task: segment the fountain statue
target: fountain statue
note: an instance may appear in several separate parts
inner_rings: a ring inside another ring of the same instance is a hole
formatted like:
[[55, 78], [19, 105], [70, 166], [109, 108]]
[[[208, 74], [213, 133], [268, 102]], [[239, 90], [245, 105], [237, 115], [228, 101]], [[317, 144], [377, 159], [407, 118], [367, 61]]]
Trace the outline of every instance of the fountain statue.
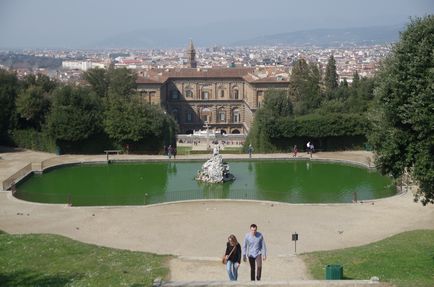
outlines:
[[210, 183], [223, 183], [223, 182], [235, 180], [235, 177], [229, 173], [229, 165], [223, 161], [222, 155], [219, 154], [219, 146], [214, 146], [212, 155], [210, 159], [203, 164], [202, 168], [198, 172], [195, 179], [199, 181]]

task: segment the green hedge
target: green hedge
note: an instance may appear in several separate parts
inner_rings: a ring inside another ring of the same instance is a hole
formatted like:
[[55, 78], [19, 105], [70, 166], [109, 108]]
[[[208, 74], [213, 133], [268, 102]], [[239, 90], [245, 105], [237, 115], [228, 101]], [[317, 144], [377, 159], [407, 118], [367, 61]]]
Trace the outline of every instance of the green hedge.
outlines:
[[39, 132], [35, 130], [31, 129], [25, 129], [23, 130], [13, 130], [11, 134], [11, 138], [14, 144], [18, 147], [34, 150], [48, 152], [56, 152], [56, 144], [54, 140], [50, 136], [43, 132]]
[[299, 151], [305, 151], [305, 146], [308, 141], [313, 142], [316, 150], [328, 151], [335, 150], [346, 150], [363, 149], [367, 141], [367, 134], [372, 127], [365, 114], [329, 114], [325, 115], [313, 114], [297, 117], [275, 117], [268, 115], [264, 115], [258, 114], [259, 119], [256, 119], [246, 141], [245, 149], [250, 142], [257, 152], [289, 152], [295, 144], [298, 146]]
[[289, 138], [300, 137], [317, 138], [359, 136], [364, 136], [370, 128], [370, 124], [366, 116], [367, 115], [355, 114], [340, 114], [318, 115], [317, 114], [293, 118], [283, 118], [276, 121], [276, 129], [273, 129], [270, 134], [271, 138], [277, 138], [282, 137]]
[[274, 152], [292, 152], [293, 145], [297, 145], [299, 152], [306, 152], [306, 143], [310, 141], [313, 143], [316, 151], [329, 151], [352, 150], [361, 150], [367, 148], [367, 138], [364, 136], [331, 136], [329, 137], [323, 137], [319, 138], [309, 137], [299, 137], [287, 138], [271, 139], [271, 142], [275, 148]]

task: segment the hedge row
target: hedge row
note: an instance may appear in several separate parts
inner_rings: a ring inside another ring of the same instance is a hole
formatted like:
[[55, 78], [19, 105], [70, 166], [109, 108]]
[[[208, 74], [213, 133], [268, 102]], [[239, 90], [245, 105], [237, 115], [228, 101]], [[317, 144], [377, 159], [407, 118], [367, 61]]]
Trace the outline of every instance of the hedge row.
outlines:
[[270, 134], [270, 138], [293, 138], [297, 137], [316, 138], [341, 137], [358, 136], [365, 136], [370, 128], [370, 123], [367, 119], [366, 115], [354, 114], [330, 114], [328, 115], [311, 115], [303, 117], [291, 118], [281, 118], [276, 122], [275, 129], [271, 129]]
[[35, 130], [31, 129], [26, 129], [22, 130], [13, 130], [11, 137], [15, 145], [19, 147], [34, 150], [48, 152], [56, 152], [56, 144], [54, 140], [50, 136], [43, 132], [39, 132]]

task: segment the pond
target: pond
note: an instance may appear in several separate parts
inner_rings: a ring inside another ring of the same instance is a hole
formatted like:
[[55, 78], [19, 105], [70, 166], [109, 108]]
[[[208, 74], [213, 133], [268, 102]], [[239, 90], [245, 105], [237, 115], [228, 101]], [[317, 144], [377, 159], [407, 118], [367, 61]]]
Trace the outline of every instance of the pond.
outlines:
[[153, 162], [97, 164], [82, 164], [55, 168], [41, 175], [34, 174], [18, 184], [14, 196], [27, 201], [50, 203], [69, 203], [75, 206], [134, 205], [152, 204], [173, 201], [203, 199], [238, 199], [261, 200], [295, 203], [351, 203], [355, 192], [358, 200], [376, 199], [390, 196], [397, 193], [392, 179], [381, 175], [377, 172], [360, 166], [336, 163], [298, 160], [267, 160], [265, 161], [229, 161], [230, 172], [236, 176], [236, 181], [219, 184], [207, 184], [196, 182], [193, 178], [204, 162]]

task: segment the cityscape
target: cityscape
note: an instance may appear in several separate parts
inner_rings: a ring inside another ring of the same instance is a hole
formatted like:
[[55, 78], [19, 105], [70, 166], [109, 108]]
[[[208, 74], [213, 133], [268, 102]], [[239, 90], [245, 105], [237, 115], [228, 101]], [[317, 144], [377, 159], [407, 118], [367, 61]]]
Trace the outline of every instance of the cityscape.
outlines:
[[[0, 50], [0, 68], [13, 71], [20, 77], [30, 74], [44, 74], [62, 82], [80, 82], [82, 72], [94, 68], [108, 68], [112, 63], [115, 68], [126, 68], [137, 72], [155, 69], [169, 69], [186, 67], [187, 57], [185, 52], [188, 42], [187, 38], [185, 47], [168, 49], [117, 49], [95, 50], [60, 50], [56, 49], [16, 50]], [[336, 60], [337, 71], [340, 81], [346, 80], [350, 83], [356, 70], [361, 77], [372, 77], [378, 69], [381, 62], [389, 53], [394, 43], [359, 46], [353, 45], [346, 47], [329, 48], [311, 47], [226, 47], [222, 46], [206, 47], [196, 47], [197, 54], [196, 59], [198, 68], [226, 67], [252, 67], [261, 70], [274, 70], [274, 73], [286, 73], [288, 78], [292, 66], [297, 60], [302, 58], [309, 62], [317, 63], [324, 70], [329, 56], [333, 55]], [[39, 65], [33, 60], [17, 57], [19, 55], [40, 59]]]

